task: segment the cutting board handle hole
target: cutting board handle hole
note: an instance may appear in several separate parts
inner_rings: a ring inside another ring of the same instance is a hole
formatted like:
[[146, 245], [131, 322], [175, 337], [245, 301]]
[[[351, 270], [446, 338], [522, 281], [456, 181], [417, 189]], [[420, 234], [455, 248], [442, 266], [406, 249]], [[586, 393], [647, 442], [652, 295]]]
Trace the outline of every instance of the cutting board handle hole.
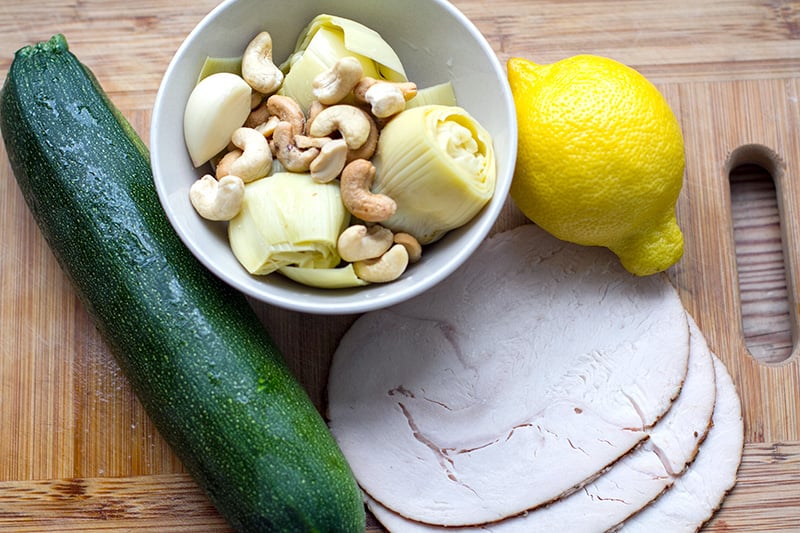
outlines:
[[782, 164], [779, 157], [771, 150], [761, 145], [746, 145], [732, 152], [727, 165], [729, 182], [737, 274], [744, 340], [751, 355], [762, 363], [783, 363], [790, 357], [793, 351], [792, 317], [786, 263], [782, 238], [780, 207], [776, 182], [782, 171]]

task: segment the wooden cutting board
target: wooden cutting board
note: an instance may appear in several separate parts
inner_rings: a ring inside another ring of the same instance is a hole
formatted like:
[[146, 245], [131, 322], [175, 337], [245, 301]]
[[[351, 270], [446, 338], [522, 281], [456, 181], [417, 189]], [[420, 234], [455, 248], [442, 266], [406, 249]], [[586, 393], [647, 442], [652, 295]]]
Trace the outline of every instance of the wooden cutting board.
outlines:
[[[519, 55], [544, 64], [582, 52], [609, 56], [639, 69], [664, 92], [683, 125], [687, 154], [686, 182], [677, 210], [686, 238], [686, 257], [669, 273], [713, 348], [730, 369], [744, 403], [747, 445], [738, 484], [706, 531], [800, 531], [800, 356], [798, 352], [800, 297], [800, 3], [776, 0], [658, 1], [457, 0], [457, 5], [485, 34], [502, 62]], [[0, 531], [228, 531], [227, 527], [151, 425], [41, 237], [16, 186], [4, 149], [0, 147], [0, 506]], [[147, 141], [150, 112], [159, 81], [176, 47], [217, 0], [35, 0], [28, 2], [1, 1], [0, 6], [0, 71], [4, 76], [14, 52], [24, 45], [64, 32], [74, 52], [93, 69], [109, 94]], [[310, 316], [253, 304], [316, 404], [322, 409], [327, 368], [338, 339], [355, 317]], [[525, 222], [510, 201], [495, 228], [499, 231]], [[368, 531], [382, 531], [372, 519]]]

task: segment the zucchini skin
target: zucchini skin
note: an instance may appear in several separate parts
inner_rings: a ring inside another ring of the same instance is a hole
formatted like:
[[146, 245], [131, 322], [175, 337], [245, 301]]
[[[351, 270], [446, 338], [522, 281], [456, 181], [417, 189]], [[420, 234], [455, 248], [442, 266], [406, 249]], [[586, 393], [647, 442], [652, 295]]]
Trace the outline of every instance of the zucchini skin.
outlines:
[[110, 101], [91, 72], [69, 50], [65, 37], [56, 35], [48, 41], [25, 47], [16, 52], [0, 96], [0, 127], [15, 177], [39, 228], [154, 424], [224, 517], [238, 531], [365, 531], [365, 511], [361, 494], [348, 465], [317, 409], [291, 372], [244, 296], [220, 281], [193, 257], [171, 228], [153, 186], [148, 149]]

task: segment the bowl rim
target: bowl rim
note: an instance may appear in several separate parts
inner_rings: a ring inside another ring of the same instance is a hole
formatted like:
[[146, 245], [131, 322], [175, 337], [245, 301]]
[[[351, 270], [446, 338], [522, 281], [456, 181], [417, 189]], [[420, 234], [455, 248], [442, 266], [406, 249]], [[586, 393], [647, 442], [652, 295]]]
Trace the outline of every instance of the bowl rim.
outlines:
[[[201, 264], [224, 282], [252, 299], [293, 311], [322, 315], [356, 314], [382, 309], [410, 299], [430, 289], [458, 269], [487, 237], [504, 206], [509, 193], [511, 179], [497, 179], [493, 196], [471, 222], [468, 235], [461, 237], [463, 246], [458, 248], [433, 274], [422, 277], [401, 290], [391, 290], [400, 280], [382, 285], [385, 289], [367, 297], [352, 299], [338, 299], [335, 295], [362, 293], [364, 288], [342, 289], [313, 289], [297, 284], [299, 292], [285, 295], [280, 291], [260, 290], [255, 290], [243, 280], [249, 275], [244, 270], [244, 279], [240, 279], [221, 270], [210, 255], [190, 238], [170, 204], [167, 192], [157, 177], [161, 174], [158, 163], [161, 158], [159, 119], [166, 105], [167, 81], [177, 69], [196, 37], [222, 13], [241, 0], [224, 0], [205, 15], [184, 38], [171, 59], [163, 75], [155, 98], [151, 116], [150, 135], [151, 166], [160, 203], [173, 229], [184, 244]], [[444, 10], [466, 30], [486, 57], [492, 72], [500, 81], [502, 91], [501, 99], [504, 103], [504, 121], [508, 126], [508, 146], [504, 146], [504, 157], [508, 157], [508, 173], [513, 174], [517, 153], [517, 119], [513, 98], [505, 71], [497, 55], [485, 37], [473, 22], [455, 6], [445, 0], [427, 0]], [[325, 292], [325, 298], [314, 293], [320, 290]]]

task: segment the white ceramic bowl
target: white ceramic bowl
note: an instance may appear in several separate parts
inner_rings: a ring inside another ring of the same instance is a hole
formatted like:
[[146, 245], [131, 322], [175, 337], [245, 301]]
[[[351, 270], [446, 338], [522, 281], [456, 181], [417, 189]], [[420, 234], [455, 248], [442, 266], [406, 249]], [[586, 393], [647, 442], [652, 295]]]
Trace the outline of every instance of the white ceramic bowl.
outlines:
[[[471, 254], [490, 231], [507, 197], [516, 157], [517, 135], [515, 110], [505, 71], [487, 41], [470, 21], [452, 5], [441, 0], [226, 0], [207, 15], [182, 43], [165, 72], [153, 109], [150, 137], [151, 156], [155, 182], [162, 205], [180, 238], [203, 264], [223, 280], [252, 298], [291, 310], [319, 314], [344, 314], [366, 312], [401, 302], [430, 288], [456, 270]], [[309, 21], [321, 12], [353, 19], [379, 32], [398, 54], [409, 78], [421, 88], [450, 80], [454, 86], [458, 102], [492, 134], [498, 168], [496, 189], [493, 199], [469, 224], [451, 232], [441, 240], [426, 247], [421, 261], [411, 266], [398, 281], [350, 289], [325, 290], [303, 286], [280, 275], [252, 276], [240, 265], [229, 247], [224, 224], [208, 222], [197, 215], [189, 200], [189, 187], [205, 171], [194, 168], [185, 147], [182, 124], [184, 107], [206, 56], [227, 57], [240, 55], [249, 40], [259, 31], [268, 30], [273, 38], [273, 56], [276, 63], [282, 62], [292, 51], [298, 36]]]

